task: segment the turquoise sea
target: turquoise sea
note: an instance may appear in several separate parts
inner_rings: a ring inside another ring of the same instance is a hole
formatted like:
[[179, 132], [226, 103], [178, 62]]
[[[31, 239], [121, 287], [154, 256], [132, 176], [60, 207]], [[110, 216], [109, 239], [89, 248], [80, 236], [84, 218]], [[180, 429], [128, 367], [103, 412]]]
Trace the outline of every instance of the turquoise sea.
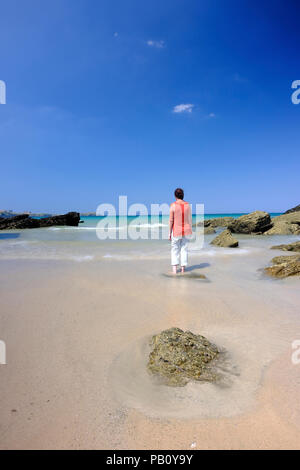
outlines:
[[[154, 217], [142, 216], [130, 216], [104, 217], [89, 216], [81, 218], [81, 222], [78, 227], [58, 226], [35, 229], [0, 231], [0, 260], [10, 259], [55, 260], [70, 260], [80, 262], [84, 261], [112, 259], [123, 260], [160, 258], [169, 258], [170, 248], [168, 239], [169, 221], [168, 216], [158, 216]], [[189, 253], [193, 254], [207, 252], [209, 256], [217, 254], [215, 248], [211, 246], [210, 242], [215, 235], [200, 236], [196, 241], [190, 243]], [[242, 213], [228, 213], [224, 214], [205, 214], [204, 219], [228, 216], [239, 217]], [[257, 242], [257, 237], [253, 241], [247, 236], [247, 243], [255, 246]], [[246, 249], [236, 249], [235, 254], [242, 254]], [[269, 238], [262, 240], [263, 244], [273, 243]], [[200, 220], [194, 215], [193, 224]], [[272, 216], [279, 215], [273, 212]]]

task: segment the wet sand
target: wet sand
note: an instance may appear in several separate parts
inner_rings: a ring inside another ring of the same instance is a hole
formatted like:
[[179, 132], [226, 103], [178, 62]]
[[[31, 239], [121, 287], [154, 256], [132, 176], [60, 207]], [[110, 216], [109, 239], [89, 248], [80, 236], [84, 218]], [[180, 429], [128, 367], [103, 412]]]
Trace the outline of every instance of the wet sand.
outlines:
[[[0, 337], [7, 345], [7, 365], [0, 365], [0, 449], [52, 449], [192, 449], [236, 449], [300, 448], [300, 365], [294, 365], [291, 360], [293, 340], [300, 339], [300, 299], [299, 278], [277, 281], [266, 279], [259, 270], [278, 252], [265, 249], [253, 253], [220, 251], [220, 256], [197, 253], [191, 258], [192, 272], [206, 275], [207, 281], [196, 278], [175, 279], [164, 276], [169, 268], [169, 259], [119, 259], [106, 258], [84, 262], [37, 260], [0, 260], [0, 290], [1, 294]], [[147, 340], [150, 335], [174, 325], [201, 334], [227, 351], [229, 356], [228, 370], [229, 384], [225, 387], [191, 383], [179, 389], [157, 385], [145, 371]]]

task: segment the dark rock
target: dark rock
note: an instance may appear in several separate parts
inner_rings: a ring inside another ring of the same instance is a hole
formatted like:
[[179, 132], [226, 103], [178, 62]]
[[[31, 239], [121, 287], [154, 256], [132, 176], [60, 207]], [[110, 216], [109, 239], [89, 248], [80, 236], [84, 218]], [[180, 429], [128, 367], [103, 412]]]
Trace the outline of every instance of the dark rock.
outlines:
[[296, 241], [296, 242], [289, 244], [284, 244], [270, 247], [272, 248], [270, 249], [275, 249], [279, 250], [296, 252], [300, 252], [300, 241]]
[[226, 229], [222, 232], [210, 242], [210, 244], [221, 247], [228, 247], [233, 248], [238, 247], [239, 243], [232, 235], [230, 229]]
[[53, 216], [40, 219], [36, 219], [32, 218], [27, 214], [23, 214], [12, 217], [6, 218], [0, 218], [0, 230], [20, 229], [46, 227], [55, 225], [59, 225], [78, 226], [80, 218], [80, 214], [76, 212], [70, 212], [64, 215]]
[[149, 356], [149, 361], [147, 365], [149, 372], [160, 377], [164, 384], [171, 386], [185, 386], [190, 380], [201, 381], [216, 381], [216, 376], [211, 369], [209, 363], [218, 356], [219, 352], [218, 348], [204, 337], [200, 335], [196, 335], [188, 331], [185, 332], [178, 328], [171, 328], [160, 333], [160, 334], [153, 336], [150, 345], [152, 349]]
[[252, 233], [262, 233], [271, 228], [272, 224], [270, 215], [266, 212], [260, 211], [257, 211], [241, 216], [238, 218], [233, 220], [228, 226], [228, 227], [232, 232], [237, 233], [251, 234]]
[[47, 217], [39, 219], [40, 227], [46, 227], [56, 225], [62, 226], [60, 225], [73, 226], [78, 226], [80, 219], [80, 214], [77, 212], [69, 212], [69, 213], [62, 215]]
[[295, 212], [300, 211], [300, 204], [296, 206], [295, 207], [290, 209], [285, 212], [285, 214], [291, 213]]
[[0, 221], [0, 230], [7, 229], [16, 229], [31, 228], [35, 228], [39, 227], [39, 220], [30, 218], [28, 214], [22, 214], [12, 217], [6, 218], [2, 218]]
[[275, 257], [271, 260], [272, 266], [265, 268], [265, 272], [269, 275], [273, 277], [279, 278], [283, 278], [298, 275], [300, 275], [300, 255], [293, 255], [289, 256], [279, 256]]

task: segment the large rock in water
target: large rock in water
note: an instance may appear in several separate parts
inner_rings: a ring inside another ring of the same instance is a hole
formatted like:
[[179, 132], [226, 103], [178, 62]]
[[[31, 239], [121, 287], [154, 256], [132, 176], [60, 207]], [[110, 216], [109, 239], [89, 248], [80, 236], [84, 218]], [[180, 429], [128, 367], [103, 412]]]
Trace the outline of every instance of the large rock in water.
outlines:
[[290, 256], [278, 256], [272, 259], [271, 262], [273, 265], [265, 268], [265, 272], [271, 276], [278, 278], [283, 278], [298, 275], [300, 275], [300, 255], [292, 255]]
[[39, 220], [30, 218], [28, 214], [23, 214], [19, 215], [7, 218], [1, 218], [0, 221], [0, 230], [7, 229], [15, 229], [34, 228], [38, 228], [39, 226]]
[[[195, 226], [199, 227], [204, 226], [204, 228], [210, 229], [220, 227], [227, 227], [232, 220], [233, 222], [234, 218], [233, 217], [225, 216], [226, 217], [221, 217], [210, 219], [206, 219], [203, 221], [198, 222], [197, 224], [193, 224], [193, 226]], [[205, 229], [204, 232], [205, 234]]]
[[251, 234], [252, 233], [262, 233], [271, 228], [272, 226], [271, 218], [269, 213], [261, 211], [257, 211], [241, 216], [238, 218], [233, 220], [228, 226], [228, 227], [232, 232], [237, 233]]
[[287, 235], [291, 234], [298, 235], [300, 234], [300, 211], [295, 211], [272, 218], [272, 222], [273, 226], [263, 234], [266, 235]]
[[221, 217], [210, 219], [208, 219], [204, 220], [204, 227], [208, 227], [208, 226], [216, 228], [219, 227], [227, 227], [234, 219], [235, 218], [231, 217], [227, 216], [229, 217]]
[[0, 218], [0, 230], [20, 229], [45, 227], [59, 225], [78, 226], [80, 219], [80, 214], [77, 212], [70, 212], [66, 214], [48, 217], [37, 219], [32, 218], [27, 214], [23, 214], [8, 218]]
[[63, 215], [58, 215], [39, 219], [40, 225], [40, 227], [44, 227], [56, 225], [78, 226], [80, 219], [80, 214], [77, 212], [69, 212]]
[[300, 252], [300, 241], [298, 241], [288, 244], [284, 244], [280, 245], [272, 246], [271, 249], [275, 249], [279, 250], [296, 252]]
[[208, 227], [204, 227], [204, 235], [212, 234], [216, 233], [216, 232], [213, 226], [206, 226]]
[[200, 335], [196, 335], [188, 331], [185, 332], [178, 328], [171, 328], [160, 333], [160, 334], [153, 336], [150, 345], [152, 349], [149, 356], [149, 360], [147, 366], [149, 372], [160, 377], [163, 383], [170, 386], [185, 386], [190, 380], [203, 381], [216, 381], [216, 376], [212, 371], [209, 364], [216, 358], [219, 353], [218, 348], [204, 337]]
[[210, 244], [221, 247], [226, 247], [233, 248], [238, 247], [239, 243], [232, 235], [230, 229], [226, 229], [222, 232], [215, 238], [210, 242]]

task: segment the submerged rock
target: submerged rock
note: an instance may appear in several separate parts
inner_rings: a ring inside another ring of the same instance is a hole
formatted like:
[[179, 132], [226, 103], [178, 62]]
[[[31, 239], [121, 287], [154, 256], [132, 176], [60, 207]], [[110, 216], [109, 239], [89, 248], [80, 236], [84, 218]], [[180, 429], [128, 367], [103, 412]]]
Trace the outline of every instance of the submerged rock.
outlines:
[[279, 250], [296, 252], [300, 252], [300, 241], [298, 241], [288, 244], [284, 244], [280, 245], [272, 246], [271, 249], [275, 249]]
[[177, 274], [169, 273], [164, 273], [163, 275], [166, 277], [174, 279], [189, 279], [204, 280], [208, 281], [206, 276], [197, 272], [193, 272], [185, 271], [184, 273], [178, 272]]
[[231, 222], [228, 227], [232, 232], [237, 233], [251, 234], [252, 233], [262, 233], [271, 228], [272, 226], [271, 218], [269, 213], [261, 211], [257, 211], [241, 216]]
[[300, 255], [294, 255], [288, 256], [279, 256], [275, 257], [271, 260], [272, 266], [265, 268], [265, 272], [271, 276], [278, 278], [283, 278], [298, 275], [300, 275]]
[[12, 217], [6, 218], [0, 218], [0, 230], [7, 229], [5, 230], [16, 229], [36, 228], [54, 226], [58, 225], [61, 226], [65, 225], [70, 226], [78, 226], [80, 219], [80, 214], [77, 212], [69, 212], [68, 214], [46, 217], [38, 219], [32, 218], [27, 214], [23, 214]]
[[232, 235], [230, 230], [229, 229], [225, 229], [225, 230], [212, 240], [210, 244], [221, 247], [228, 247], [233, 248], [238, 247], [239, 243]]
[[219, 352], [218, 348], [204, 337], [200, 335], [196, 335], [188, 331], [185, 332], [178, 328], [171, 328], [160, 333], [160, 334], [153, 336], [150, 345], [152, 349], [149, 356], [149, 360], [147, 366], [149, 372], [160, 377], [165, 384], [171, 386], [184, 386], [190, 381], [209, 381], [213, 382], [217, 379], [216, 375], [211, 369], [209, 364], [218, 356]]

